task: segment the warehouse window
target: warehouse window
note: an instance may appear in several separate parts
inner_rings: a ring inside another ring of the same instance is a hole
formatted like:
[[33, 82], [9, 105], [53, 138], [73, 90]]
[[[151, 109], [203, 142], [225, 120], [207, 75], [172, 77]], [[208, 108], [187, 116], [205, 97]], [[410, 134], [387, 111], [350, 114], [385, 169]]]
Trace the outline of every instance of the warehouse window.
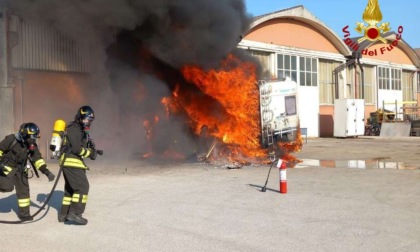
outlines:
[[319, 59], [319, 77], [320, 99], [320, 103], [325, 104], [332, 104], [334, 103], [335, 93], [335, 78], [334, 69], [336, 69], [340, 64], [340, 62], [335, 61], [331, 61], [323, 59]]
[[378, 67], [378, 79], [379, 89], [384, 89], [389, 90], [390, 88], [390, 83], [389, 76], [390, 78], [389, 70], [388, 68]]
[[399, 69], [390, 68], [378, 67], [378, 75], [379, 89], [392, 90], [401, 90], [401, 70]]
[[317, 70], [317, 60], [313, 58], [299, 57], [300, 62], [299, 67], [300, 65], [300, 77], [299, 82], [301, 86], [317, 86], [317, 81], [318, 77]]
[[392, 90], [401, 90], [402, 85], [401, 84], [401, 71], [400, 69], [390, 68], [378, 67], [378, 79], [379, 89]]
[[364, 94], [365, 104], [374, 104], [375, 98], [374, 71], [374, 67], [372, 66], [367, 65], [363, 65], [364, 73]]
[[354, 84], [353, 83], [355, 94], [355, 96], [349, 96], [352, 98], [364, 99], [366, 104], [374, 104], [375, 99], [374, 68], [373, 66], [363, 64], [361, 67], [363, 67], [363, 73], [359, 65], [356, 67], [353, 65], [349, 67], [351, 73], [356, 73], [351, 75], [347, 78], [352, 80]]
[[417, 92], [420, 92], [420, 72], [417, 72]]
[[272, 79], [272, 77], [270, 71], [270, 53], [266, 52], [258, 51], [250, 51], [250, 54], [258, 59], [258, 60], [261, 64], [262, 70], [262, 78], [265, 79]]
[[401, 70], [397, 69], [391, 69], [391, 89], [394, 90], [401, 90]]
[[286, 114], [287, 116], [291, 115], [295, 115], [297, 114], [296, 103], [296, 96], [294, 95], [292, 96], [286, 96], [285, 99], [285, 104]]
[[411, 71], [402, 71], [401, 82], [401, 88], [403, 95], [403, 101], [413, 101], [417, 99], [415, 99], [414, 90], [415, 86], [414, 85], [415, 81], [414, 83], [413, 74], [415, 74]]
[[277, 77], [279, 80], [283, 80], [284, 78], [289, 77], [292, 81], [296, 81], [297, 83], [297, 56], [289, 55], [278, 54], [277, 57]]

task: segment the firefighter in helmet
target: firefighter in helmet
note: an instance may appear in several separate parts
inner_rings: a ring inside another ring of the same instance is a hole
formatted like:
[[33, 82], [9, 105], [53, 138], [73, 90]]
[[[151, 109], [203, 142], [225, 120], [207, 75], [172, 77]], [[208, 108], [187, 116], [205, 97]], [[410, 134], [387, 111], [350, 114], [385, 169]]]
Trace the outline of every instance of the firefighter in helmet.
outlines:
[[78, 110], [73, 121], [68, 124], [66, 131], [67, 133], [64, 139], [60, 161], [65, 181], [64, 189], [64, 193], [62, 201], [62, 206], [58, 216], [58, 222], [65, 222], [67, 221], [73, 224], [82, 225], [86, 225], [88, 220], [81, 216], [84, 213], [88, 197], [89, 187], [89, 183], [86, 174], [87, 167], [84, 161], [84, 158], [90, 158], [91, 160], [95, 160], [97, 155], [94, 142], [90, 139], [89, 134], [90, 126], [95, 118], [93, 109], [89, 106], [81, 106]]
[[21, 124], [18, 133], [8, 135], [0, 143], [0, 192], [12, 192], [15, 186], [18, 203], [18, 216], [21, 221], [30, 221], [34, 219], [30, 214], [30, 191], [28, 177], [28, 171], [26, 166], [26, 162], [29, 161], [34, 168], [40, 171], [47, 176], [49, 181], [53, 181], [55, 179], [55, 175], [47, 169], [47, 166], [38, 148], [36, 141], [40, 136], [40, 131], [38, 126], [33, 122]]

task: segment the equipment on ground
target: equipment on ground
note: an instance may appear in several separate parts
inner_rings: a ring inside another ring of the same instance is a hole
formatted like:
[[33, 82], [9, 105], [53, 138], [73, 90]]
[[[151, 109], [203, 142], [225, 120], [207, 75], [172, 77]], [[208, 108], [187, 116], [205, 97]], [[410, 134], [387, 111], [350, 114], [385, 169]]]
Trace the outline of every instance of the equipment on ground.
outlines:
[[365, 120], [364, 122], [365, 114], [364, 116], [365, 103], [364, 99], [334, 99], [334, 137], [351, 137], [360, 136], [365, 134]]
[[261, 192], [266, 192], [266, 188], [270, 174], [271, 170], [273, 166], [276, 162], [278, 160], [274, 160], [271, 164], [270, 167], [267, 177], [265, 184], [261, 190]]
[[264, 185], [261, 190], [261, 192], [266, 192], [266, 188], [269, 178], [271, 170], [274, 164], [277, 164], [277, 168], [279, 168], [279, 192], [283, 194], [286, 193], [287, 193], [287, 187], [286, 168], [286, 163], [284, 160], [280, 159], [276, 159], [271, 163], [270, 167], [265, 184]]
[[279, 192], [282, 193], [287, 193], [287, 184], [286, 167], [286, 162], [282, 161], [284, 160], [279, 159], [277, 166], [279, 169], [279, 188], [280, 186]]

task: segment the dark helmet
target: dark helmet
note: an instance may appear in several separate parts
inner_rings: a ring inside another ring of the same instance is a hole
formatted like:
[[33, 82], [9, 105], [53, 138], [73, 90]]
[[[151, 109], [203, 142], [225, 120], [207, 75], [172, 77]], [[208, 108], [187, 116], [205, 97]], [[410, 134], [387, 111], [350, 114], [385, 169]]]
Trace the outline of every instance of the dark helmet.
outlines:
[[40, 137], [40, 130], [38, 126], [34, 123], [30, 122], [29, 123], [25, 123], [21, 125], [19, 130], [19, 134], [24, 141], [30, 139], [36, 139]]
[[89, 106], [86, 105], [79, 108], [75, 117], [75, 120], [81, 124], [84, 128], [89, 128], [91, 124], [91, 123], [95, 118], [93, 109]]

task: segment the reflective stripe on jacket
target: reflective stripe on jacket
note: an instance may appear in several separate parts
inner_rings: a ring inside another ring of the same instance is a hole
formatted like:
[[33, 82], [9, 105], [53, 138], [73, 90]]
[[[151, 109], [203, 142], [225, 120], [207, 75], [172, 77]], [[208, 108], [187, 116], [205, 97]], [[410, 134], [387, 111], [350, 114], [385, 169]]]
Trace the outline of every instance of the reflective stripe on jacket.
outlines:
[[81, 127], [77, 122], [70, 122], [67, 127], [67, 133], [65, 137], [63, 142], [63, 146], [65, 145], [69, 147], [69, 153], [63, 153], [60, 158], [60, 165], [67, 167], [86, 169], [88, 169], [87, 165], [83, 162], [83, 158], [88, 158], [91, 154], [91, 150], [87, 148], [87, 137], [85, 133]]
[[5, 137], [5, 139], [0, 142], [0, 161], [3, 167], [3, 172], [6, 176], [13, 171], [12, 170], [23, 167], [28, 157], [28, 153], [30, 156], [34, 164], [34, 167], [37, 169], [46, 164], [42, 157], [37, 145], [34, 150], [29, 154], [28, 148], [22, 141], [16, 139], [15, 134], [10, 134]]
[[8, 166], [4, 166], [3, 170], [1, 171], [7, 176], [13, 169], [13, 168]]

